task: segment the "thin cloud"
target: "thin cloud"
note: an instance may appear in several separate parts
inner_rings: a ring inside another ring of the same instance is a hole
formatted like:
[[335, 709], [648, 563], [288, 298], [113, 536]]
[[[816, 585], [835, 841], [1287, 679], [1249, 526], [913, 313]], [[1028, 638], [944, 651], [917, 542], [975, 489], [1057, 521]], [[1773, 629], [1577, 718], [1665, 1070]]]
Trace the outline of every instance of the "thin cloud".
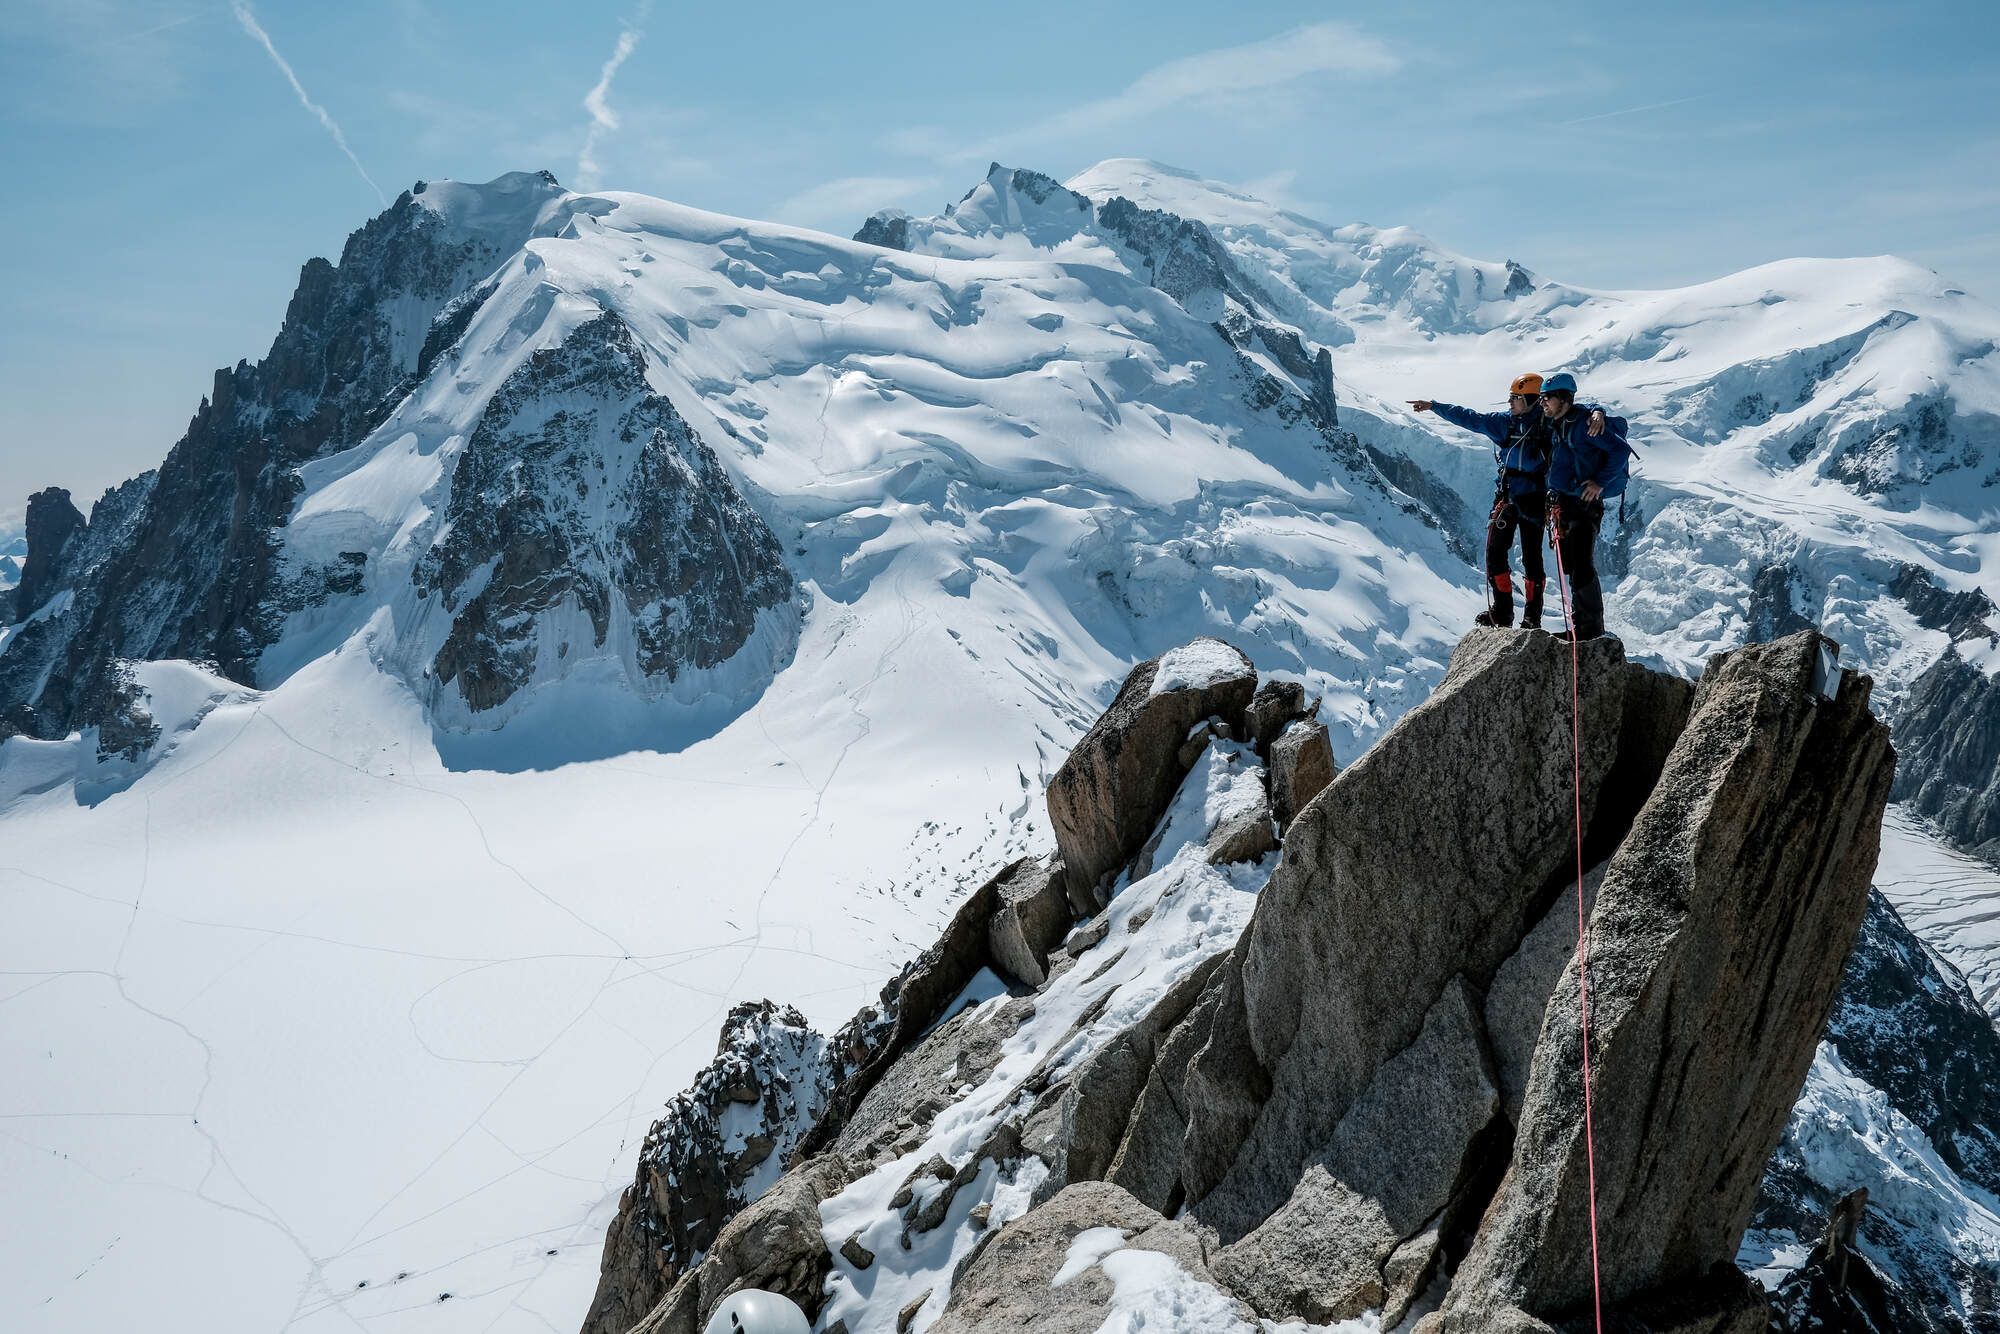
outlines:
[[304, 88], [290, 64], [278, 51], [269, 35], [257, 20], [246, 0], [232, 0], [231, 9], [243, 30], [261, 45], [287, 80], [302, 106], [316, 118], [381, 202], [387, 204], [387, 197], [350, 147], [340, 127], [323, 106], [314, 101]]
[[636, 48], [644, 32], [640, 27], [650, 12], [650, 0], [642, 0], [631, 18], [624, 24], [611, 55], [602, 66], [598, 80], [585, 96], [582, 104], [590, 118], [584, 141], [578, 155], [576, 172], [579, 187], [587, 190], [596, 188], [602, 178], [597, 153], [604, 136], [617, 130], [622, 122], [609, 100], [613, 83], [619, 70]]
[[1144, 73], [1118, 93], [1062, 111], [1006, 136], [1007, 144], [1066, 139], [1146, 119], [1184, 105], [1231, 101], [1327, 74], [1380, 75], [1400, 69], [1402, 60], [1384, 43], [1342, 22], [1322, 22], [1252, 43], [1207, 51], [1169, 61]]
[[1699, 94], [1673, 100], [1619, 109], [1585, 116], [1554, 123], [1557, 128], [1572, 126], [1678, 106], [1705, 99], [1710, 94]]
[[837, 223], [851, 228], [876, 209], [908, 199], [920, 192], [937, 188], [939, 181], [931, 177], [853, 176], [828, 181], [791, 196], [776, 206], [773, 213], [777, 219], [803, 225]]

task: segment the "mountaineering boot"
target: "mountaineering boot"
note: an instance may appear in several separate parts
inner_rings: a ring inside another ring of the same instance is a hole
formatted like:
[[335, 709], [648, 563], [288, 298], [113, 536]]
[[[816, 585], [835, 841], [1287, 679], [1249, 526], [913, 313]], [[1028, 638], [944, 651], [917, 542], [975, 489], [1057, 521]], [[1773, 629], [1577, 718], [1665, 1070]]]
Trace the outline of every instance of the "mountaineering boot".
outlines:
[[1522, 628], [1530, 630], [1539, 630], [1541, 626], [1545, 580], [1537, 578], [1525, 578], [1524, 583], [1525, 604], [1523, 611]]
[[1505, 572], [1489, 575], [1489, 608], [1475, 617], [1475, 623], [1480, 626], [1507, 628], [1512, 626], [1514, 619], [1514, 606], [1511, 573]]

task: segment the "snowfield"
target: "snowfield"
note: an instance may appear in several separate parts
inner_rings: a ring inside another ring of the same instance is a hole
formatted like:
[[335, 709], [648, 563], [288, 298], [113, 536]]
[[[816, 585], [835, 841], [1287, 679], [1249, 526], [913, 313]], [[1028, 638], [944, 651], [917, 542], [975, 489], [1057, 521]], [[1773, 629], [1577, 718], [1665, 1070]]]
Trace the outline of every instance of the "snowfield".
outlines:
[[[567, 1331], [589, 1307], [603, 1234], [649, 1121], [708, 1059], [731, 1004], [769, 995], [830, 1033], [935, 933], [963, 894], [1016, 854], [1046, 849], [1042, 788], [1132, 662], [1208, 633], [1319, 693], [1343, 765], [1428, 692], [1484, 596], [1472, 564], [1492, 481], [1485, 444], [1401, 409], [1406, 397], [1493, 405], [1516, 372], [1564, 366], [1637, 425], [1636, 535], [1608, 561], [1611, 623], [1633, 651], [1685, 671], [1750, 635], [1774, 598], [1827, 627], [1891, 702], [1949, 641], [1884, 590], [1904, 565], [1950, 590], [2000, 595], [1998, 316], [1900, 260], [1790, 261], [1673, 293], [1589, 293], [1446, 254], [1411, 231], [1327, 227], [1154, 164], [1117, 160], [1086, 171], [1069, 188], [1207, 221], [1264, 310], [1332, 351], [1342, 424], [1380, 458], [1339, 456], [1314, 424], [1259, 397], [1253, 373], [1299, 399], [1299, 377], [1255, 347], [1241, 359], [1215, 328], [1236, 298], [1205, 288], [1177, 297], [1066, 193], [1035, 196], [998, 169], [945, 218], [911, 221], [907, 253], [631, 196], [432, 183], [420, 199], [509, 249], [463, 334], [376, 431], [306, 465], [284, 548], [299, 569], [362, 552], [362, 588], [293, 616], [250, 689], [183, 662], [134, 669], [162, 735], [135, 760], [98, 761], [95, 737], [0, 743], [0, 1320], [7, 1330]], [[608, 310], [645, 348], [647, 383], [682, 414], [776, 534], [800, 589], [800, 616], [678, 694], [635, 698], [625, 644], [537, 659], [532, 705], [508, 723], [432, 706], [439, 610], [412, 575], [441, 540], [453, 468], [496, 388], [533, 357]], [[1073, 970], [1032, 1031], [1052, 1042], [1095, 999], [1136, 1006], [1235, 935], [1270, 867], [1215, 869], [1175, 855], [1171, 835], [1152, 874], [1121, 895], [1113, 919], [1149, 908], [1161, 952]], [[1911, 922], [2000, 1005], [2000, 883], [1902, 818], [1892, 822], [1880, 882]], [[828, 1318], [893, 1315], [937, 1257], [900, 1254], [862, 1275], [845, 1270]], [[908, 1168], [871, 1175], [827, 1207], [833, 1244], [868, 1225]], [[1184, 1287], [1141, 1252], [1093, 1257], [1131, 1298]], [[1242, 759], [1221, 747], [1182, 799], [1226, 805]], [[1950, 430], [1881, 436], [1880, 420], [1935, 400]], [[963, 1201], [1022, 1207], [1033, 1182], [982, 1181]], [[1812, 1086], [1830, 1117], [1856, 1103], [1824, 1061]], [[1189, 682], [1213, 668], [1197, 651], [1171, 664]], [[1987, 1228], [1991, 1201], [1951, 1204]]]

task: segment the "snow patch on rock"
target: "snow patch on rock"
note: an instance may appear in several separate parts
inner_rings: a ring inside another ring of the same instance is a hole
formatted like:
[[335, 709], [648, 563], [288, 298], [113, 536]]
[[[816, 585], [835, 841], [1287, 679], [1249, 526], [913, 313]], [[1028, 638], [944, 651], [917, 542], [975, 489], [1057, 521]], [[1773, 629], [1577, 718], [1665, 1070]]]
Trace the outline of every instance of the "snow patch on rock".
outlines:
[[1168, 651], [1161, 657], [1149, 693], [1155, 696], [1172, 691], [1209, 688], [1227, 680], [1245, 675], [1254, 669], [1240, 651], [1219, 640], [1202, 638]]
[[[1036, 1099], [1021, 1083], [1038, 1068], [1056, 1080], [1148, 1011], [1193, 969], [1234, 944], [1278, 858], [1217, 867], [1202, 855], [1211, 826], [1193, 812], [1230, 806], [1244, 777], [1262, 782], [1253, 752], [1240, 743], [1214, 741], [1189, 773], [1167, 818], [1152, 872], [1120, 889], [1105, 911], [1102, 937], [1036, 995], [1034, 1012], [1002, 1045], [1000, 1060], [990, 1075], [940, 1113], [921, 1142], [876, 1167], [821, 1206], [822, 1229], [834, 1264], [823, 1325], [845, 1319], [851, 1334], [889, 1334], [899, 1311], [924, 1296], [915, 1325], [921, 1329], [945, 1310], [953, 1270], [978, 1241], [979, 1231], [964, 1225], [974, 1206], [987, 1206], [986, 1229], [997, 1228], [1026, 1211], [1047, 1169], [1032, 1155], [1009, 1175], [989, 1160], [955, 1194], [944, 1222], [903, 1244], [905, 1211], [890, 1201], [933, 1157], [956, 1169], [964, 1165], [1003, 1121], [1023, 1116]], [[857, 1235], [876, 1261], [860, 1268], [840, 1254], [843, 1243]], [[981, 1008], [1005, 1003], [1002, 995], [976, 1001]]]

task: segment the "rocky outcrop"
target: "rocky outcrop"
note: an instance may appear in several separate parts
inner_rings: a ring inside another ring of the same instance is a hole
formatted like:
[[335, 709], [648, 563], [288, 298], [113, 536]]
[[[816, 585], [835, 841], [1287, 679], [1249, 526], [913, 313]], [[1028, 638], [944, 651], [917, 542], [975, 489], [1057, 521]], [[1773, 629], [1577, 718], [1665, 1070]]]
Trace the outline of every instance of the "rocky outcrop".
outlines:
[[1839, 998], [1824, 1035], [1850, 1069], [1886, 1095], [1896, 1109], [1924, 1132], [1941, 1157], [1960, 1177], [2000, 1197], [2000, 1034], [1964, 978], [1950, 963], [1918, 940], [1884, 897], [1872, 893], [1859, 938], [1847, 962]]
[[1048, 813], [1066, 870], [1072, 902], [1081, 910], [1104, 905], [1106, 880], [1141, 848], [1197, 756], [1184, 754], [1183, 747], [1193, 727], [1212, 716], [1239, 732], [1257, 682], [1255, 670], [1240, 652], [1214, 639], [1204, 639], [1132, 669], [1107, 712], [1077, 744], [1048, 787]]
[[[921, 969], [873, 1020], [819, 1127], [799, 1146], [783, 1183], [727, 1227], [774, 1238], [814, 1200], [820, 1233], [771, 1243], [758, 1263], [788, 1292], [816, 1273], [828, 1329], [1097, 1329], [1129, 1300], [1170, 1331], [1251, 1331], [1262, 1321], [1325, 1324], [1361, 1315], [1430, 1332], [1567, 1329], [1590, 1300], [1575, 893], [1578, 836], [1596, 866], [1587, 878], [1597, 1179], [1607, 1314], [1650, 1331], [1762, 1334], [1768, 1302], [1731, 1262], [1861, 920], [1892, 763], [1885, 729], [1868, 714], [1868, 681], [1849, 672], [1832, 702], [1814, 697], [1812, 633], [1715, 658], [1697, 690], [1626, 662], [1614, 641], [1588, 644], [1576, 659], [1582, 746], [1571, 748], [1569, 650], [1549, 636], [1482, 630], [1466, 637], [1436, 694], [1292, 815], [1277, 859], [1232, 864], [1217, 855], [1223, 829], [1265, 799], [1235, 768], [1311, 729], [1291, 702], [1203, 643], [1136, 668], [1049, 794], [1066, 864], [1100, 867], [1083, 884], [1116, 892], [1061, 944], [1034, 953], [1013, 937], [1057, 891], [1053, 864], [1014, 864], [975, 894]], [[718, 1253], [684, 1275], [642, 1329], [690, 1329], [750, 1264]], [[1227, 909], [1226, 886], [1262, 887], [1234, 943], [1188, 956], [1190, 924]], [[1042, 972], [1000, 996], [974, 980], [1004, 954]], [[1185, 786], [1138, 781], [1141, 758]], [[1171, 958], [1170, 984], [1142, 981]]]
[[[1271, 302], [1243, 272], [1206, 225], [1162, 210], [1144, 208], [1123, 197], [1114, 197], [1097, 208], [1097, 224], [1126, 247], [1149, 282], [1185, 305], [1199, 293], [1212, 291], [1228, 296], [1249, 310], [1269, 309]], [[1077, 197], [1086, 209], [1089, 202]]]
[[1508, 1306], [1551, 1317], [1586, 1306], [1590, 1277], [1575, 1260], [1591, 1247], [1589, 1181], [1594, 1170], [1604, 1298], [1615, 1304], [1667, 1285], [1691, 1282], [1734, 1259], [1766, 1161], [1775, 1147], [1833, 1003], [1842, 965], [1864, 913], [1893, 766], [1886, 730], [1868, 711], [1868, 682], [1849, 673], [1832, 703], [1819, 703], [1810, 689], [1817, 638], [1810, 633], [1720, 656], [1703, 676], [1688, 723], [1647, 801], [1608, 866], [1591, 916], [1590, 1021], [1596, 1102], [1621, 1114], [1600, 1119], [1592, 1170], [1586, 1162], [1578, 969], [1571, 963], [1546, 1013], [1508, 1173], [1453, 1284], [1437, 1329], [1474, 1328]]
[[[251, 684], [260, 655], [291, 610], [352, 585], [352, 569], [339, 559], [325, 570], [287, 570], [281, 561], [282, 531], [300, 486], [297, 467], [331, 449], [358, 442], [383, 421], [412, 382], [432, 320], [525, 242], [541, 205], [563, 193], [551, 176], [521, 174], [480, 189], [515, 202], [512, 226], [495, 226], [486, 214], [468, 220], [426, 202], [420, 185], [348, 238], [338, 265], [316, 257], [305, 265], [279, 332], [263, 361], [220, 370], [185, 433], [158, 470], [108, 494], [93, 509], [80, 553], [76, 537], [51, 533], [47, 558], [30, 543], [30, 563], [57, 572], [74, 597], [61, 616], [46, 617], [9, 639], [0, 658], [0, 738], [18, 732], [50, 739], [110, 718], [119, 698], [111, 682], [118, 661], [181, 658], [209, 662], [231, 680]], [[58, 589], [52, 584], [30, 594], [44, 601]]]
[[1261, 755], [1269, 757], [1272, 745], [1293, 722], [1315, 718], [1320, 700], [1308, 697], [1304, 687], [1297, 682], [1278, 679], [1266, 679], [1258, 686], [1245, 712], [1245, 737]]
[[775, 1292], [794, 1301], [810, 1314], [817, 1311], [822, 1301], [821, 1284], [831, 1264], [822, 1240], [819, 1205], [848, 1182], [847, 1165], [838, 1155], [825, 1155], [786, 1177], [724, 1225], [699, 1266], [683, 1274], [658, 1304], [631, 1328], [633, 1334], [699, 1334], [707, 1317], [728, 1295], [745, 1287]]
[[[1060, 861], [1023, 858], [969, 895], [937, 943], [891, 979], [879, 998], [829, 1039], [810, 1030], [796, 1011], [767, 1002], [738, 1005], [725, 1023], [716, 1060], [654, 1122], [641, 1149], [635, 1176], [608, 1231], [585, 1334], [623, 1334], [663, 1301], [695, 1262], [711, 1251], [722, 1228], [765, 1193], [792, 1162], [816, 1161], [831, 1149], [844, 1161], [871, 1161], [948, 1104], [950, 1090], [990, 1069], [1000, 1040], [1013, 1030], [1007, 1018], [979, 1024], [945, 1012], [983, 969], [991, 968], [1024, 989], [1044, 981], [1051, 952], [1072, 926]], [[699, 1287], [683, 1292], [682, 1301], [699, 1305]], [[922, 1037], [925, 1051], [903, 1060]]]
[[68, 491], [52, 487], [31, 496], [27, 504], [25, 533], [27, 549], [15, 590], [15, 612], [20, 619], [39, 609], [64, 582], [67, 562], [74, 540], [87, 526], [84, 516], [74, 507]]
[[[1343, 774], [1287, 830], [1284, 858], [1243, 940], [1223, 968], [1212, 1034], [1187, 1073], [1191, 1117], [1181, 1178], [1193, 1211], [1230, 1243], [1277, 1211], [1387, 1061], [1417, 1038], [1432, 1007], [1458, 976], [1483, 987], [1546, 904], [1551, 880], [1564, 868], [1571, 818], [1567, 723], [1551, 691], [1568, 676], [1552, 638], [1499, 634], [1468, 637], [1436, 693]], [[1587, 821], [1616, 754], [1625, 679], [1615, 645], [1584, 653], [1580, 691], [1585, 735], [1582, 800]]]
[[1955, 648], [1950, 648], [1915, 681], [1896, 720], [1895, 733], [1900, 756], [1894, 796], [1931, 819], [1962, 849], [2000, 865], [2000, 676], [1981, 669]]
[[[444, 719], [465, 722], [500, 709], [530, 684], [555, 679], [597, 660], [625, 673], [640, 696], [665, 693], [682, 675], [714, 670], [740, 653], [758, 631], [760, 613], [780, 615], [785, 646], [796, 631], [795, 587], [774, 534], [671, 403], [647, 384], [645, 354], [622, 321], [607, 312], [580, 324], [559, 345], [534, 353], [495, 393], [456, 463], [440, 538], [419, 563], [412, 579], [418, 593], [440, 602], [450, 622], [426, 674]], [[765, 677], [777, 667], [776, 645], [758, 669]]]
[[852, 238], [856, 241], [896, 250], [909, 250], [909, 217], [899, 210], [884, 210], [868, 217]]
[[1002, 973], [1030, 987], [1038, 987], [1047, 980], [1050, 950], [1061, 942], [1074, 922], [1066, 890], [1067, 876], [1061, 862], [1053, 859], [1021, 860], [994, 884], [995, 899], [988, 925], [988, 953]]
[[1281, 826], [1288, 824], [1309, 803], [1333, 781], [1336, 769], [1329, 736], [1324, 725], [1316, 720], [1302, 720], [1291, 723], [1269, 748], [1273, 815]]
[[[929, 1334], [993, 1334], [998, 1331], [1032, 1331], [1036, 1334], [1097, 1334], [1111, 1314], [1118, 1284], [1106, 1271], [1104, 1260], [1115, 1253], [1144, 1252], [1163, 1258], [1188, 1278], [1215, 1288], [1207, 1273], [1201, 1240], [1190, 1228], [1164, 1218], [1113, 1184], [1093, 1181], [1072, 1185], [1026, 1216], [1008, 1224], [955, 1276], [950, 1303]], [[1235, 1318], [1246, 1323], [1250, 1312], [1216, 1293], [1215, 1311], [1183, 1314], [1209, 1320]], [[1205, 1328], [1227, 1328], [1218, 1322]]]
[[736, 1005], [724, 1024], [716, 1060], [673, 1100], [650, 1131], [640, 1151], [635, 1179], [626, 1191], [603, 1250], [600, 1284], [583, 1329], [615, 1334], [631, 1328], [660, 1302], [691, 1264], [714, 1246], [721, 1227], [773, 1183], [800, 1137], [817, 1121], [834, 1065], [825, 1038], [810, 1029], [798, 1011], [764, 1002]]

